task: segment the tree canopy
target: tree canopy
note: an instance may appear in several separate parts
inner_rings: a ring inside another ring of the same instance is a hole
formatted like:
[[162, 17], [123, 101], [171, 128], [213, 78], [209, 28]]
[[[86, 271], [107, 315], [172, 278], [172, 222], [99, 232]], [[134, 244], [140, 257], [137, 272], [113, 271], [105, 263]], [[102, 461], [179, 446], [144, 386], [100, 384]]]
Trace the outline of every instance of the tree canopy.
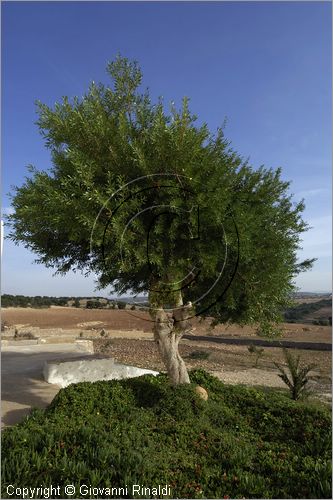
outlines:
[[153, 104], [148, 90], [142, 90], [142, 73], [137, 63], [119, 56], [106, 67], [111, 80], [109, 85], [91, 83], [87, 92], [81, 99], [64, 97], [52, 108], [38, 101], [38, 126], [52, 157], [52, 170], [39, 172], [33, 165], [23, 185], [15, 188], [12, 201], [14, 213], [8, 217], [11, 228], [10, 238], [36, 253], [40, 262], [63, 274], [71, 269], [97, 273], [100, 288], [111, 286], [119, 293], [150, 293], [150, 305], [164, 308], [175, 307], [174, 295], [181, 294], [182, 300], [191, 302], [194, 314], [214, 316], [217, 321], [266, 324], [280, 320], [282, 310], [289, 302], [291, 292], [295, 289], [294, 278], [299, 272], [310, 268], [314, 259], [297, 263], [301, 234], [309, 228], [302, 218], [305, 202], [294, 203], [289, 189], [290, 183], [282, 180], [281, 171], [262, 166], [257, 170], [233, 150], [222, 127], [212, 134], [206, 124], [197, 125], [197, 118], [190, 112], [188, 99], [184, 98], [179, 110], [172, 102], [167, 111], [162, 98]]

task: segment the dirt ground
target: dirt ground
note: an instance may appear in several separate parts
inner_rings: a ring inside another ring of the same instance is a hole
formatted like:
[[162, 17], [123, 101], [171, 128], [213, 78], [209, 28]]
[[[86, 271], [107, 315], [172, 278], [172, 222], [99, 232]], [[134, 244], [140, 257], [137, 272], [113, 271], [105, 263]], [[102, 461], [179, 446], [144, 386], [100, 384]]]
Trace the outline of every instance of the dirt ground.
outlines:
[[[209, 342], [182, 340], [179, 349], [180, 353], [189, 369], [196, 368], [202, 368], [214, 374], [228, 383], [249, 383], [253, 385], [265, 385], [279, 387], [285, 387], [277, 375], [278, 371], [273, 362], [275, 362], [285, 366], [283, 351], [279, 348], [265, 348], [257, 363], [255, 355], [250, 353], [247, 346], [243, 346], [216, 344]], [[94, 344], [95, 352], [114, 357], [117, 362], [128, 364], [160, 371], [165, 369], [158, 352], [157, 345], [150, 340], [116, 339], [95, 339]], [[296, 354], [300, 356], [301, 364], [316, 364], [315, 369], [310, 373], [313, 377], [312, 386], [316, 393], [331, 393], [331, 352], [302, 350], [297, 350]]]
[[[126, 310], [81, 309], [70, 307], [62, 307], [52, 306], [51, 308], [45, 309], [21, 308], [3, 308], [1, 314], [2, 319], [8, 325], [23, 325], [44, 328], [82, 329], [90, 327], [83, 323], [89, 323], [97, 328], [104, 328], [108, 330], [142, 330], [148, 332], [152, 331], [152, 322], [147, 312]], [[286, 323], [282, 325], [283, 331], [282, 339], [309, 342], [324, 342], [331, 343], [332, 339], [331, 326], [317, 326], [309, 324], [296, 324]], [[255, 329], [250, 327], [241, 327], [237, 325], [219, 325], [211, 330], [208, 320], [201, 322], [195, 317], [192, 321], [194, 329], [193, 335], [219, 335], [235, 337], [247, 337], [256, 338]]]
[[65, 307], [51, 306], [53, 307], [43, 309], [25, 308], [3, 308], [1, 314], [2, 320], [6, 322], [9, 326], [17, 324], [43, 328], [82, 329], [82, 323], [94, 322], [102, 328], [118, 330], [128, 330], [135, 329], [147, 331], [151, 331], [151, 322], [147, 314], [141, 311], [90, 309], [82, 309], [71, 307]]
[[[48, 309], [16, 308], [6, 308], [2, 310], [2, 320], [10, 326], [21, 325], [44, 328], [56, 328], [86, 330], [88, 337], [91, 329], [104, 329], [110, 332], [110, 338], [94, 340], [94, 350], [114, 358], [119, 362], [160, 371], [164, 369], [156, 345], [153, 341], [152, 330], [152, 323], [147, 313], [140, 311], [116, 310], [94, 310], [63, 307], [52, 307]], [[284, 386], [278, 375], [274, 362], [285, 364], [282, 348], [265, 347], [257, 362], [255, 353], [249, 353], [248, 346], [220, 344], [207, 341], [196, 341], [194, 336], [199, 335], [251, 338], [257, 337], [254, 329], [249, 327], [219, 325], [212, 331], [207, 320], [200, 322], [196, 317], [193, 321], [193, 340], [183, 339], [180, 345], [180, 352], [189, 368], [202, 368], [214, 374], [228, 383], [242, 383], [280, 387]], [[331, 395], [331, 376], [332, 368], [330, 351], [317, 351], [297, 349], [295, 353], [300, 356], [301, 364], [315, 364], [316, 368], [312, 372], [313, 379], [311, 383], [314, 393]], [[331, 343], [331, 327], [296, 324], [284, 324], [281, 338], [296, 341]], [[133, 338], [136, 330], [145, 332], [146, 339], [137, 340]], [[124, 329], [124, 338], [119, 338], [120, 331]]]

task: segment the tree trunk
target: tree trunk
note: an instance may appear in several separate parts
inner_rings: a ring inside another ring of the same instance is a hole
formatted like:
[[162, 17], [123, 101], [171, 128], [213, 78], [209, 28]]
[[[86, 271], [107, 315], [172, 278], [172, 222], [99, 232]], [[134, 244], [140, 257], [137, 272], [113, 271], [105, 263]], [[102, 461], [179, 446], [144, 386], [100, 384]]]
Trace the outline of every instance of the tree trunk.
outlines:
[[166, 367], [170, 381], [174, 385], [185, 383], [190, 383], [190, 381], [186, 366], [178, 351], [179, 342], [184, 334], [191, 330], [191, 324], [186, 320], [192, 307], [191, 303], [183, 307], [181, 293], [177, 292], [175, 308], [166, 310], [161, 306], [157, 308], [154, 300], [150, 296], [150, 304], [152, 308], [150, 313], [154, 321], [154, 325], [153, 330], [154, 334], [154, 338], [158, 346], [161, 357]]

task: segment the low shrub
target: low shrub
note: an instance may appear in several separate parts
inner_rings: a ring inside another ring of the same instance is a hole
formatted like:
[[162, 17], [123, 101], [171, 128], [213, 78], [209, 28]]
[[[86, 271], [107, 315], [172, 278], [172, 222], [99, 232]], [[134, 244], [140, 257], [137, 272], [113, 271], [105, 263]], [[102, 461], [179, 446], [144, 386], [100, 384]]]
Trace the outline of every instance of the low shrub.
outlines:
[[118, 309], [125, 309], [126, 307], [126, 303], [121, 301], [120, 301], [118, 302], [117, 303]]
[[103, 304], [98, 300], [87, 300], [86, 304], [86, 308], [89, 309], [100, 309], [104, 308], [104, 304]]
[[[51, 484], [60, 486], [60, 498], [68, 498], [64, 489], [65, 484], [73, 484], [76, 490], [75, 498], [79, 498], [81, 485], [91, 485], [97, 488], [121, 488], [127, 485], [128, 491], [118, 496], [125, 498], [141, 498], [132, 492], [132, 484], [141, 484], [152, 488], [158, 485], [170, 485], [170, 498], [331, 498], [331, 474], [330, 469], [331, 447], [330, 432], [331, 422], [329, 409], [291, 400], [285, 392], [226, 385], [202, 370], [194, 370], [190, 375], [192, 384], [174, 387], [170, 386], [165, 375], [154, 377], [150, 375], [126, 380], [75, 384], [61, 390], [46, 410], [35, 410], [21, 423], [4, 431], [2, 437], [2, 498], [8, 498], [7, 485], [37, 487]], [[202, 385], [210, 394], [207, 402], [199, 398], [193, 389], [196, 385]], [[106, 491], [89, 497], [108, 498]], [[146, 494], [142, 498], [159, 498], [158, 494]]]
[[206, 351], [196, 350], [198, 351], [193, 351], [187, 356], [189, 359], [198, 360], [205, 360], [209, 358], [210, 354], [210, 353]]
[[260, 348], [255, 346], [256, 345], [250, 345], [248, 348], [249, 353], [255, 355], [255, 359], [254, 366], [256, 369], [258, 366], [259, 359], [264, 355], [264, 348]]
[[273, 323], [269, 321], [262, 321], [256, 330], [256, 332], [259, 336], [263, 337], [274, 338], [278, 338], [282, 336], [282, 330], [281, 325], [280, 327], [278, 323]]
[[7, 326], [8, 328], [8, 325], [6, 321], [1, 319], [0, 322], [1, 320], [1, 332], [4, 332], [6, 328]]
[[15, 328], [14, 339], [17, 340], [23, 339], [26, 340], [32, 340], [36, 338], [34, 334], [31, 332], [21, 332], [16, 329]]

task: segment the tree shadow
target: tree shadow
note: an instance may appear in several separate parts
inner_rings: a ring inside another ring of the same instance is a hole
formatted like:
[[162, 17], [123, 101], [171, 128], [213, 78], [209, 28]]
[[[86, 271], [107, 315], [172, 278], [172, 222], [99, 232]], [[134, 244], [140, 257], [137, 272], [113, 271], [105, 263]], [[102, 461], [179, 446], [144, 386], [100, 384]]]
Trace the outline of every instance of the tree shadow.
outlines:
[[[1, 356], [1, 396], [2, 424], [4, 427], [16, 424], [29, 414], [32, 408], [46, 408], [51, 402], [60, 389], [57, 385], [47, 383], [44, 379], [43, 374], [43, 365], [45, 361], [49, 361], [57, 359], [64, 359], [76, 357], [76, 352], [71, 352], [51, 351], [46, 351], [31, 353], [26, 353], [14, 351], [2, 351]], [[77, 356], [82, 356], [82, 352], [78, 352]]]
[[156, 406], [163, 398], [165, 394], [165, 389], [154, 384], [149, 378], [153, 376], [150, 375], [145, 375], [137, 378], [127, 379], [125, 383], [130, 387], [132, 391], [135, 398], [136, 404], [140, 407], [146, 408], [150, 408]]

